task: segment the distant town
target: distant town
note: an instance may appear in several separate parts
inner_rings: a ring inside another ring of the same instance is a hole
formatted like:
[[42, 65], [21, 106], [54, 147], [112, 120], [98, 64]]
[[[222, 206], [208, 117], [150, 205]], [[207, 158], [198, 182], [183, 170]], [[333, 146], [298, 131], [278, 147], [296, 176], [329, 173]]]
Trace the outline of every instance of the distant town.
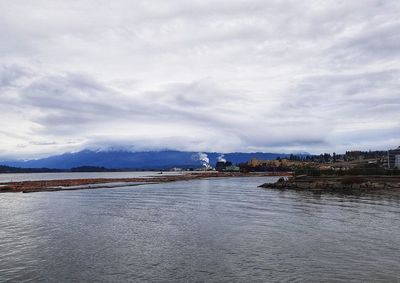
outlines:
[[[355, 175], [359, 174], [366, 175], [386, 175], [399, 174], [400, 168], [400, 147], [384, 151], [348, 151], [343, 154], [330, 153], [326, 153], [318, 155], [304, 154], [287, 154], [268, 159], [261, 159], [248, 154], [248, 160], [244, 162], [233, 162], [229, 159], [225, 159], [223, 153], [218, 157], [215, 164], [211, 164], [206, 153], [198, 153], [200, 157], [198, 166], [153, 168], [149, 167], [137, 168], [107, 168], [107, 166], [94, 166], [90, 164], [84, 166], [80, 166], [63, 169], [55, 168], [32, 168], [4, 165], [0, 165], [0, 173], [24, 173], [47, 172], [104, 172], [127, 171], [203, 171], [236, 172], [248, 173], [255, 172], [293, 172], [297, 174], [318, 175], [322, 173], [325, 175], [347, 175], [351, 174]], [[255, 153], [254, 156], [260, 156]], [[227, 157], [231, 155], [226, 154]]]
[[343, 154], [332, 154], [326, 153], [318, 155], [296, 155], [292, 154], [287, 158], [278, 158], [275, 160], [261, 160], [254, 158], [245, 163], [233, 165], [230, 161], [218, 161], [215, 168], [218, 171], [224, 171], [233, 172], [237, 171], [244, 172], [261, 172], [294, 171], [311, 175], [322, 172], [325, 174], [340, 174], [341, 171], [344, 174], [362, 174], [366, 175], [377, 174], [392, 174], [399, 173], [400, 165], [400, 147], [393, 149], [386, 151], [348, 151]]

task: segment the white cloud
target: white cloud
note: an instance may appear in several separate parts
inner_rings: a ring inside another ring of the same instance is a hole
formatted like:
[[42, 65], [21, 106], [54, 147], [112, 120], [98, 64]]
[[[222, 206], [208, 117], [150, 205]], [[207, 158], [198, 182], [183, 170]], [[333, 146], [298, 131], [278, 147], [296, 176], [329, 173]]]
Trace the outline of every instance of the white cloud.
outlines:
[[0, 2], [0, 148], [0, 156], [31, 157], [90, 147], [125, 146], [136, 149], [156, 149], [165, 148], [201, 151], [291, 151], [306, 150], [311, 152], [330, 151], [343, 151], [349, 148], [385, 148], [400, 145], [399, 82], [400, 64], [399, 49], [400, 39], [398, 33], [400, 4], [397, 0], [339, 1], [182, 1], [17, 1]]

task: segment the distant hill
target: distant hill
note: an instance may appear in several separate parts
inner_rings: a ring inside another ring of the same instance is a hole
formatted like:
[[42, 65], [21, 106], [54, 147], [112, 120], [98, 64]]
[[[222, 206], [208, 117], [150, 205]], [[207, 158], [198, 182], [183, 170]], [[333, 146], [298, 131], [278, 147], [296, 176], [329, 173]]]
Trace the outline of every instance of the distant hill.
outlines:
[[52, 172], [59, 172], [62, 171], [58, 169], [40, 168], [19, 168], [8, 166], [0, 165], [0, 173], [33, 173]]
[[[175, 167], [184, 168], [199, 168], [203, 166], [198, 152], [187, 152], [167, 150], [165, 151], [144, 151], [140, 152], [122, 151], [100, 151], [84, 150], [76, 153], [68, 153], [52, 156], [45, 158], [25, 161], [17, 160], [0, 161], [0, 165], [24, 168], [47, 168], [68, 170], [72, 168], [87, 167], [85, 168], [96, 167], [102, 167], [110, 169], [156, 170], [165, 169], [170, 169]], [[235, 164], [245, 162], [253, 158], [268, 160], [276, 159], [278, 157], [284, 158], [289, 154], [271, 153], [264, 153], [258, 152], [256, 153], [230, 153], [224, 154], [224, 158]], [[214, 152], [205, 152], [209, 159], [211, 166], [215, 166], [218, 158], [221, 154]]]
[[81, 166], [77, 167], [74, 167], [69, 170], [71, 172], [114, 172], [119, 170], [117, 169], [111, 169], [103, 167], [91, 166]]

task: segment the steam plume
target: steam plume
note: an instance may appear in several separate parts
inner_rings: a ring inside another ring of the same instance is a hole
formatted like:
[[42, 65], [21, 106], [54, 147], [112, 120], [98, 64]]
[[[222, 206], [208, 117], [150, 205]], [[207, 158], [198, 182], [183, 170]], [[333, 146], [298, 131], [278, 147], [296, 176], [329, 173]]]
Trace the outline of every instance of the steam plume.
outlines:
[[206, 169], [210, 169], [212, 168], [210, 164], [209, 163], [209, 159], [207, 155], [208, 154], [202, 153], [199, 152], [198, 155], [198, 157], [200, 161], [201, 162], [203, 167]]
[[220, 154], [220, 156], [218, 158], [218, 162], [222, 162], [226, 163], [226, 159], [224, 158], [224, 154]]

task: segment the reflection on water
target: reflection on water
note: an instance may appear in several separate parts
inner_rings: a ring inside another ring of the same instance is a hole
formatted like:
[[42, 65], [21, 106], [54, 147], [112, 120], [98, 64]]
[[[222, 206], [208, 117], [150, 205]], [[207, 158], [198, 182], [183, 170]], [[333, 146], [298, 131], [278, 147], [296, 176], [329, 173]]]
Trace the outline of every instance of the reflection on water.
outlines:
[[394, 197], [322, 195], [317, 196], [304, 192], [264, 190], [256, 187], [269, 178], [227, 178], [171, 183], [128, 188], [64, 192], [25, 194], [0, 194], [0, 281], [154, 281], [189, 282], [193, 281], [244, 282], [288, 281], [319, 282], [333, 281], [344, 282], [395, 282], [400, 280], [400, 198]]

